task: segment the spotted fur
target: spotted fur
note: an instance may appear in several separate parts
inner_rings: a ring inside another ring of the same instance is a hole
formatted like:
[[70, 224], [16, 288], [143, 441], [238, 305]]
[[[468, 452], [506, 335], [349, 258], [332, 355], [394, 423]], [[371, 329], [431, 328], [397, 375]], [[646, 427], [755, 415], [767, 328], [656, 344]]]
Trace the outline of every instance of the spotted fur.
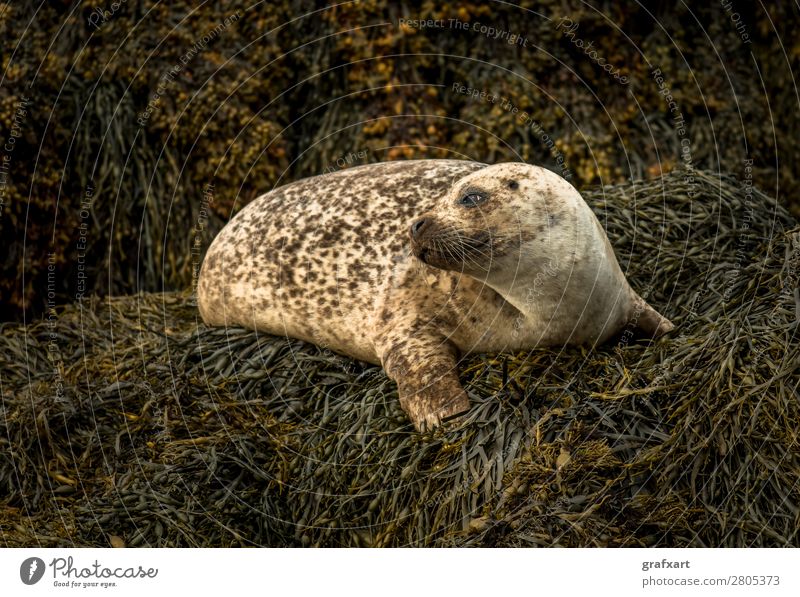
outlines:
[[[421, 160], [372, 164], [298, 181], [268, 192], [241, 210], [218, 235], [205, 256], [198, 283], [198, 306], [206, 325], [239, 326], [302, 339], [383, 367], [398, 384], [400, 402], [418, 429], [430, 428], [469, 409], [469, 401], [458, 381], [456, 363], [459, 355], [567, 344], [594, 344], [606, 340], [631, 322], [654, 337], [672, 327], [628, 286], [600, 223], [572, 185], [546, 169], [519, 163], [491, 165], [455, 160]], [[476, 206], [465, 195], [481, 194]]]

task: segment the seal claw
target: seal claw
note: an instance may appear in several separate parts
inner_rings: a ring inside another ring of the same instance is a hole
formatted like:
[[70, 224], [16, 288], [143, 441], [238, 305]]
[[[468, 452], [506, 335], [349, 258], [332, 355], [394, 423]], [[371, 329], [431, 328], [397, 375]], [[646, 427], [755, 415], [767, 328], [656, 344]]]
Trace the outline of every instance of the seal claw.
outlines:
[[433, 391], [421, 390], [409, 396], [401, 393], [400, 399], [401, 405], [408, 415], [417, 430], [421, 432], [431, 431], [446, 424], [455, 427], [470, 409], [469, 401], [465, 392], [461, 390], [453, 396], [444, 396]]

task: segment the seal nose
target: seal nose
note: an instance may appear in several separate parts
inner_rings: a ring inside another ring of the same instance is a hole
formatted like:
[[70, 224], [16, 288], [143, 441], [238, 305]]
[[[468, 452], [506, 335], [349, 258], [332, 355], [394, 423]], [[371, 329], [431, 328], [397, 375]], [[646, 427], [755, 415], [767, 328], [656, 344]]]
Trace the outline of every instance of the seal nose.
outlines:
[[411, 234], [412, 238], [416, 239], [421, 233], [424, 229], [428, 227], [430, 220], [427, 218], [423, 218], [411, 224]]

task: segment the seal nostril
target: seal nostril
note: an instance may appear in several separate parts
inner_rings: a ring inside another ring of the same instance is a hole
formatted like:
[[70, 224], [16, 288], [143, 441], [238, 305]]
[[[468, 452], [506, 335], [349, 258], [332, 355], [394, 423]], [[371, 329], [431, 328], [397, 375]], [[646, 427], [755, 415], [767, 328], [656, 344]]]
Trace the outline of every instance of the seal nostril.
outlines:
[[423, 218], [412, 224], [411, 228], [411, 232], [412, 236], [416, 237], [425, 226], [427, 222], [427, 219]]

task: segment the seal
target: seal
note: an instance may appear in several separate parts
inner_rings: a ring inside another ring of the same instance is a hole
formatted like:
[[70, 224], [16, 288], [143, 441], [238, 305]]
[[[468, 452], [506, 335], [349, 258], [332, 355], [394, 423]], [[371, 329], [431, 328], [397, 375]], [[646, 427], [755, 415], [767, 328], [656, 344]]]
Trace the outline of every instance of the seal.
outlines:
[[431, 429], [468, 411], [470, 402], [458, 379], [457, 359], [472, 353], [511, 351], [545, 346], [598, 345], [629, 326], [654, 339], [674, 327], [645, 302], [628, 284], [601, 224], [575, 188], [550, 170], [523, 163], [484, 164], [457, 160], [416, 160], [370, 164], [300, 180], [273, 190], [249, 203], [226, 225], [208, 248], [198, 280], [198, 308], [208, 326], [236, 326], [301, 339], [380, 366], [397, 384], [400, 404], [418, 430]]

